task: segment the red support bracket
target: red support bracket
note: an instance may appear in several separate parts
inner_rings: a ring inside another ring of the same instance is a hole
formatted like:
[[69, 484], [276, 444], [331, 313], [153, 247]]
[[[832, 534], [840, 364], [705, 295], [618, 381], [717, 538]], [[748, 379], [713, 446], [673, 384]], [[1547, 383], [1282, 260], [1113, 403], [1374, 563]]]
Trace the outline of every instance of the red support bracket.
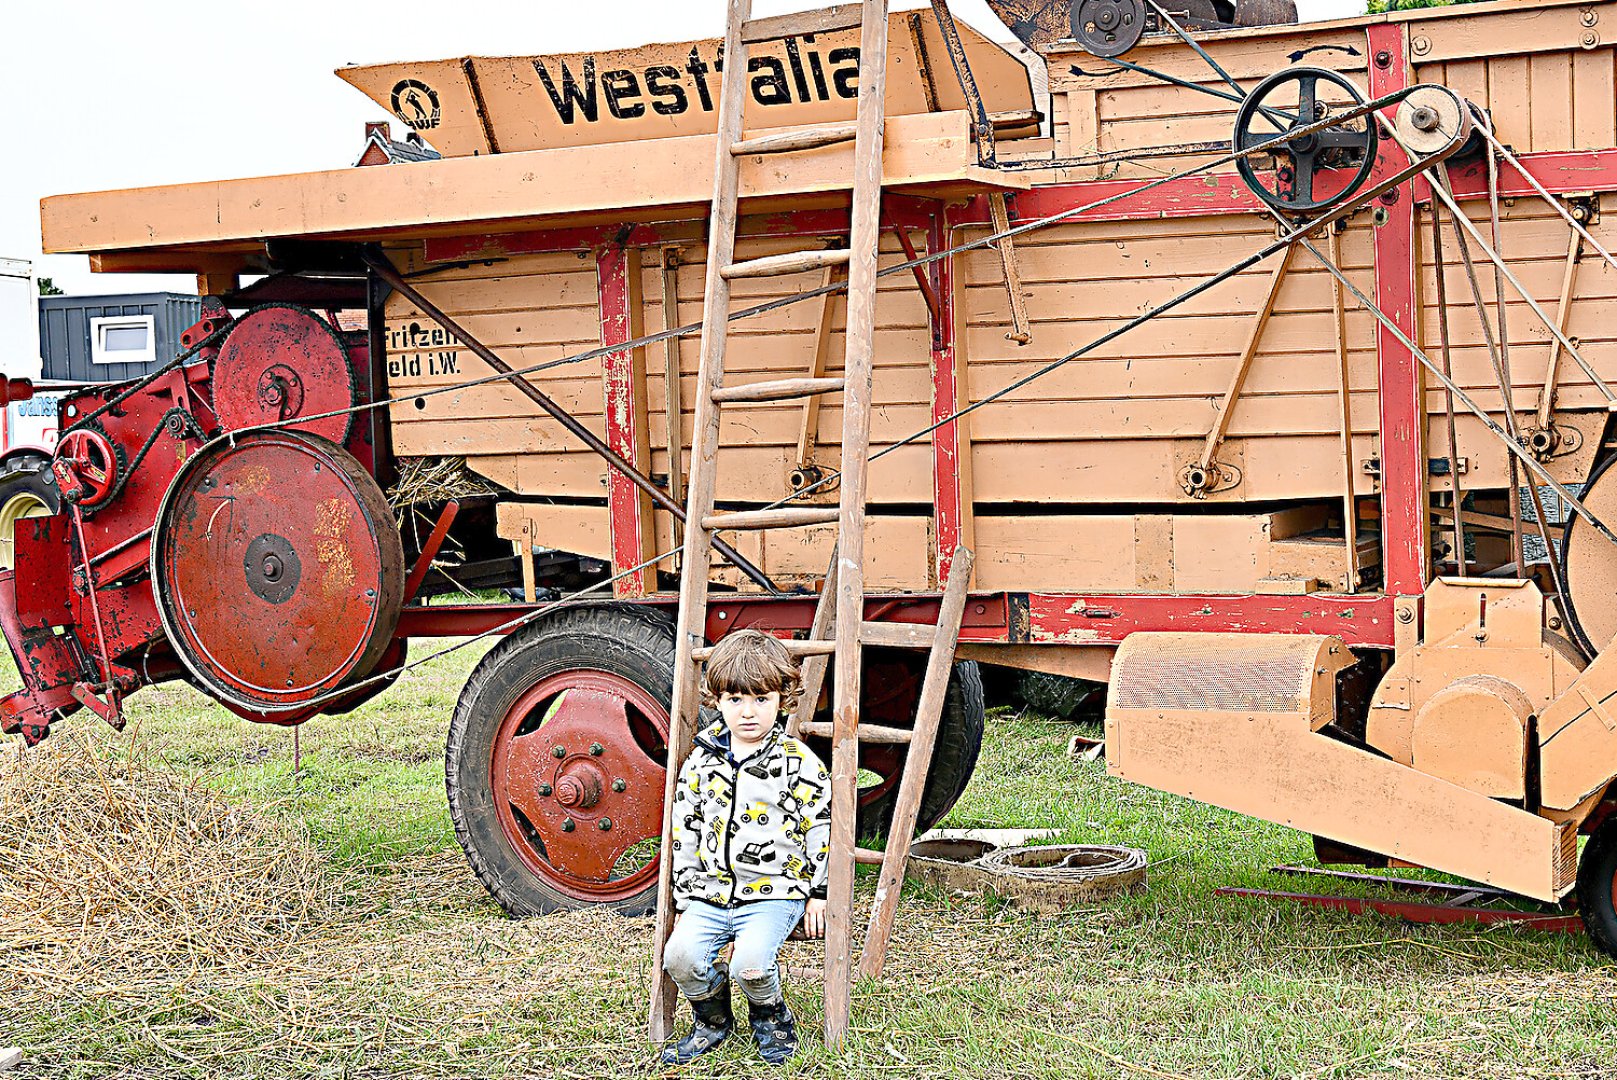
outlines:
[[403, 602], [407, 605], [415, 598], [434, 560], [439, 553], [460, 508], [459, 501], [450, 501], [445, 506], [438, 519], [406, 581]]

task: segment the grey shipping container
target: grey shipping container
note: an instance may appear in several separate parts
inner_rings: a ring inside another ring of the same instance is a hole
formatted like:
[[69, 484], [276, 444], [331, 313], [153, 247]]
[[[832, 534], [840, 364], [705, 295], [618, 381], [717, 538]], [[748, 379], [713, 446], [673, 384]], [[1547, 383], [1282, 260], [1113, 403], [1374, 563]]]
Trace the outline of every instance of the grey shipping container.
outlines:
[[170, 292], [109, 296], [48, 296], [39, 299], [40, 340], [44, 379], [80, 383], [114, 382], [139, 377], [172, 360], [180, 351], [180, 335], [200, 319], [200, 298]]

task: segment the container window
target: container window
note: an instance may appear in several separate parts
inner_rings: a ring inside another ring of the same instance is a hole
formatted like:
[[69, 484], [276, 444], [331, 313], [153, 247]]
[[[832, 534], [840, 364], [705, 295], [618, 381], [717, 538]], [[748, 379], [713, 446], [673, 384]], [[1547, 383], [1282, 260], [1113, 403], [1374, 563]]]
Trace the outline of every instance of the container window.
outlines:
[[155, 361], [154, 317], [149, 315], [91, 318], [90, 323], [92, 362], [99, 364], [147, 364]]

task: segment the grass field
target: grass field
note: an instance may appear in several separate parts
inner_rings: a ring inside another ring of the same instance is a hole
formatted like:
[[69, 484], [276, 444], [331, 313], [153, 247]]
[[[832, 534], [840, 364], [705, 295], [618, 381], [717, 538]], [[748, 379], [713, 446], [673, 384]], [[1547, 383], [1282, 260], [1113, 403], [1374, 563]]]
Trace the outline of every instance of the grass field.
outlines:
[[[978, 774], [947, 825], [1060, 828], [1062, 839], [1144, 847], [1154, 862], [1147, 892], [1051, 918], [909, 890], [885, 979], [855, 989], [853, 1035], [836, 1054], [818, 1043], [819, 986], [800, 977], [787, 990], [807, 1032], [804, 1053], [785, 1074], [820, 1077], [1606, 1077], [1617, 1075], [1617, 971], [1580, 936], [1426, 927], [1212, 897], [1215, 885], [1288, 886], [1265, 867], [1311, 857], [1307, 837], [1108, 779], [1103, 763], [1072, 762], [1063, 752], [1072, 727], [1004, 709], [992, 714]], [[133, 743], [169, 770], [310, 839], [327, 897], [318, 919], [242, 953], [201, 950], [158, 977], [113, 966], [46, 970], [28, 937], [0, 938], [0, 1043], [28, 1051], [18, 1077], [607, 1077], [664, 1075], [643, 1035], [651, 923], [588, 912], [514, 923], [497, 910], [465, 867], [444, 806], [441, 754], [444, 731], [459, 688], [481, 647], [436, 662], [350, 717], [318, 720], [301, 732], [301, 772], [294, 777], [292, 733], [243, 724], [182, 686], [146, 690], [130, 703], [134, 723], [123, 737], [75, 717], [99, 755], [127, 755]], [[766, 1075], [747, 1041], [737, 1039], [690, 1074], [731, 1078]], [[815, 946], [792, 944], [788, 964], [817, 966]], [[0, 771], [18, 768], [16, 741], [0, 748]], [[52, 956], [73, 955], [77, 931], [68, 927]]]

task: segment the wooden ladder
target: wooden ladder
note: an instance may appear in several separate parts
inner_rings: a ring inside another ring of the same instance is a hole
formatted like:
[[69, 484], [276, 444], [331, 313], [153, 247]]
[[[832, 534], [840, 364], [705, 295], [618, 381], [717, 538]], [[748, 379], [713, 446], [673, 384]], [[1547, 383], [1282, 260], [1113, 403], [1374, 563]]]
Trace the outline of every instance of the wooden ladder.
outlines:
[[[659, 1043], [672, 1035], [678, 992], [662, 972], [663, 951], [675, 919], [672, 891], [672, 802], [679, 770], [691, 750], [699, 719], [700, 665], [712, 651], [704, 647], [715, 532], [838, 525], [837, 542], [809, 640], [785, 643], [804, 663], [803, 711], [811, 715], [834, 658], [833, 723], [818, 726], [793, 717], [792, 731], [831, 736], [832, 808], [825, 969], [825, 1032], [827, 1044], [839, 1044], [847, 1030], [852, 980], [852, 913], [856, 850], [858, 741], [910, 742], [889, 848], [884, 865], [863, 959], [865, 973], [879, 974], [942, 711], [970, 577], [971, 553], [957, 553], [938, 628], [864, 622], [863, 566], [888, 55], [887, 0], [753, 20], [750, 0], [729, 0], [695, 421], [679, 611], [650, 1018], [650, 1037]], [[844, 393], [839, 506], [714, 512], [721, 413], [725, 405], [806, 398], [838, 392]], [[848, 266], [846, 349], [842, 378], [799, 378], [737, 386], [725, 384], [725, 364], [733, 280], [801, 272]], [[740, 158], [800, 152], [850, 142], [855, 143], [851, 234], [847, 250], [803, 252], [735, 262]], [[743, 139], [749, 46], [802, 34], [855, 29], [862, 31], [857, 121]], [[932, 649], [915, 730], [860, 727], [861, 654], [864, 643]]]

